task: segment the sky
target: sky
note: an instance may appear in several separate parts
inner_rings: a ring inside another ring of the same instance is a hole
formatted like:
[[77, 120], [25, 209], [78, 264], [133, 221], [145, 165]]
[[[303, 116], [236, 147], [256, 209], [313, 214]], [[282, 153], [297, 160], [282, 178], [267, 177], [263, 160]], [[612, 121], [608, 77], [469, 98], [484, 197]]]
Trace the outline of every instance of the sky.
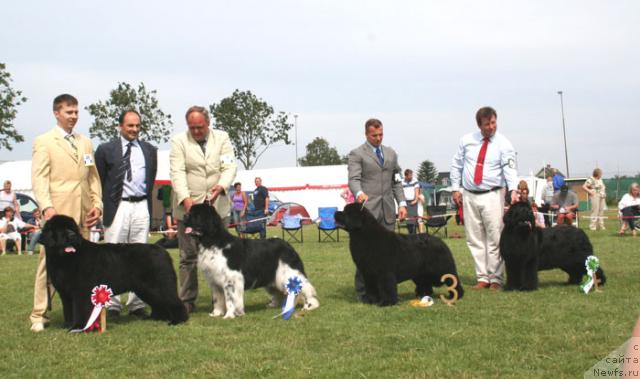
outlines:
[[[373, 116], [384, 123], [384, 144], [397, 150], [401, 167], [417, 169], [423, 160], [431, 160], [439, 171], [448, 171], [461, 135], [477, 130], [474, 113], [482, 106], [493, 106], [498, 112], [498, 131], [507, 136], [517, 151], [519, 175], [529, 175], [547, 163], [566, 172], [559, 90], [563, 93], [569, 172], [572, 177], [589, 176], [594, 167], [601, 167], [605, 177], [640, 174], [640, 161], [630, 157], [637, 156], [640, 112], [640, 1], [569, 0], [565, 1], [333, 1], [305, 1], [283, 0], [255, 1], [38, 1], [24, 0], [4, 3], [0, 37], [0, 60], [13, 77], [12, 86], [29, 98], [19, 109], [14, 125], [26, 140], [11, 151], [0, 151], [1, 160], [30, 159], [32, 140], [55, 125], [50, 103], [60, 93], [71, 93], [79, 99], [81, 110], [76, 130], [87, 135], [92, 118], [83, 107], [106, 98], [118, 82], [141, 83], [156, 91], [161, 109], [172, 115], [175, 133], [185, 131], [184, 112], [192, 105], [209, 105], [231, 95], [235, 89], [249, 90], [278, 110], [297, 115], [298, 157], [304, 156], [306, 144], [321, 136], [342, 155], [364, 142], [364, 121]], [[295, 165], [296, 147], [277, 144], [261, 157], [256, 168], [289, 167]]]

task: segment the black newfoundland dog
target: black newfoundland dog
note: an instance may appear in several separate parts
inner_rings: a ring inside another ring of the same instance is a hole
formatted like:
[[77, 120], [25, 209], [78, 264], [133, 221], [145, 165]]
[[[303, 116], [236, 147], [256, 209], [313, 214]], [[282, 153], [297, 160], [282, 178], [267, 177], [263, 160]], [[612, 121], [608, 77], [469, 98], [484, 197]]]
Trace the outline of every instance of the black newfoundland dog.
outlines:
[[[541, 229], [536, 227], [533, 212], [528, 202], [519, 202], [512, 205], [504, 216], [504, 228], [501, 234], [500, 245], [500, 253], [506, 264], [507, 282], [504, 290], [521, 290], [526, 291], [538, 289], [538, 271], [559, 268], [569, 275], [568, 284], [579, 284], [586, 273], [585, 261], [588, 256], [594, 255], [592, 246], [584, 231], [576, 227], [565, 225], [560, 225], [550, 228]], [[596, 275], [604, 285], [606, 279], [603, 270], [599, 268]]]
[[167, 320], [172, 324], [184, 323], [188, 318], [185, 308], [177, 294], [176, 276], [170, 255], [162, 248], [156, 245], [144, 244], [96, 244], [84, 239], [76, 223], [72, 218], [62, 215], [56, 215], [46, 222], [39, 240], [46, 247], [46, 262], [47, 272], [62, 301], [65, 324], [73, 329], [84, 328], [93, 308], [91, 301], [91, 291], [96, 285], [106, 284], [117, 294], [132, 291], [151, 307], [151, 319]]
[[372, 214], [359, 203], [347, 204], [343, 211], [335, 214], [336, 224], [350, 233], [350, 249], [353, 261], [365, 279], [366, 302], [383, 306], [395, 305], [398, 301], [397, 284], [407, 280], [413, 280], [416, 285], [415, 292], [419, 298], [433, 294], [433, 287], [442, 285], [441, 278], [443, 274], [453, 274], [458, 282], [456, 289], [458, 298], [462, 298], [464, 291], [458, 276], [455, 261], [449, 248], [441, 239], [423, 234], [417, 235], [407, 235], [397, 234], [386, 229], [378, 223]]
[[209, 315], [216, 317], [233, 318], [244, 315], [244, 290], [263, 287], [272, 295], [271, 306], [277, 307], [287, 294], [286, 288], [289, 278], [297, 276], [301, 281], [301, 295], [304, 301], [303, 310], [310, 311], [319, 307], [316, 291], [306, 276], [301, 258], [291, 245], [280, 239], [255, 240], [241, 239], [230, 234], [215, 209], [207, 204], [197, 204], [192, 207], [185, 218], [185, 231], [196, 239], [199, 251], [198, 258], [198, 265], [211, 289], [214, 301], [213, 312]]

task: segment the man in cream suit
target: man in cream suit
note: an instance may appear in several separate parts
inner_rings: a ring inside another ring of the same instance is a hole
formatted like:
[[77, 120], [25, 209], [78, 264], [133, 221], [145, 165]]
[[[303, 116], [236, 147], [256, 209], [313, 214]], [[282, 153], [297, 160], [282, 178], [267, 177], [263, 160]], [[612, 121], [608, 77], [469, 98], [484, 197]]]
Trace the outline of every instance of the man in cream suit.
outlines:
[[189, 212], [192, 205], [210, 201], [223, 219], [228, 221], [230, 210], [230, 199], [227, 192], [235, 178], [237, 167], [233, 148], [226, 132], [210, 129], [210, 121], [208, 112], [204, 107], [194, 106], [187, 110], [186, 119], [188, 130], [175, 136], [172, 140], [170, 155], [170, 176], [173, 190], [172, 194], [173, 214], [178, 222], [178, 239], [180, 251], [179, 278], [180, 284], [179, 295], [188, 311], [193, 313], [198, 292], [197, 271], [197, 251], [194, 240], [186, 234], [183, 219], [185, 214]]
[[[370, 211], [380, 224], [392, 232], [395, 228], [396, 210], [394, 199], [398, 204], [398, 218], [403, 219], [407, 216], [406, 203], [401, 181], [400, 169], [396, 152], [392, 148], [382, 145], [383, 133], [383, 126], [380, 120], [370, 119], [365, 122], [365, 130], [366, 142], [349, 153], [348, 158], [348, 185], [350, 190], [354, 195], [357, 202], [362, 203]], [[361, 301], [368, 301], [364, 297], [364, 281], [360, 272], [356, 270], [355, 282], [356, 290]]]
[[[32, 165], [32, 185], [34, 194], [43, 214], [45, 221], [57, 214], [62, 214], [72, 217], [78, 224], [85, 239], [89, 234], [89, 228], [96, 224], [102, 213], [101, 187], [98, 173], [95, 165], [91, 140], [73, 131], [78, 119], [78, 100], [67, 93], [54, 98], [53, 111], [58, 124], [50, 131], [37, 137], [33, 144]], [[41, 249], [35, 281], [34, 296], [34, 305], [30, 318], [32, 324], [31, 331], [40, 332], [48, 322], [46, 314], [49, 299], [48, 290], [53, 296], [53, 288], [48, 288], [44, 248]]]

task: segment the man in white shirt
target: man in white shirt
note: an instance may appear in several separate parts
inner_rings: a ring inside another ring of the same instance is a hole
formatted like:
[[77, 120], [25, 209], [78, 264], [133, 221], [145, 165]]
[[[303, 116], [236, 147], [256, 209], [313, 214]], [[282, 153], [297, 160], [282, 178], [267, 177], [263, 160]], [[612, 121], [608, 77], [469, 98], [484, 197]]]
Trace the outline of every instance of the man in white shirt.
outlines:
[[474, 258], [477, 282], [473, 289], [490, 288], [498, 291], [502, 287], [504, 266], [499, 251], [499, 243], [503, 222], [504, 192], [505, 186], [511, 193], [511, 202], [518, 202], [515, 152], [510, 142], [501, 134], [497, 132], [497, 113], [492, 107], [483, 107], [476, 112], [476, 120], [479, 130], [465, 135], [461, 138], [457, 151], [453, 158], [450, 177], [453, 190], [453, 200], [459, 206], [463, 206], [467, 244]]
[[[105, 242], [110, 243], [147, 243], [152, 210], [152, 192], [157, 170], [157, 149], [149, 143], [139, 139], [141, 128], [141, 119], [139, 113], [133, 110], [129, 110], [122, 113], [119, 117], [119, 136], [111, 141], [101, 144], [97, 149], [95, 154], [96, 164], [101, 180], [104, 209], [103, 223], [106, 228], [105, 233]], [[129, 314], [138, 317], [146, 317], [145, 303], [137, 297], [135, 293], [130, 292], [127, 303]], [[113, 319], [118, 317], [123, 309], [119, 296], [114, 296], [108, 306], [107, 316]]]

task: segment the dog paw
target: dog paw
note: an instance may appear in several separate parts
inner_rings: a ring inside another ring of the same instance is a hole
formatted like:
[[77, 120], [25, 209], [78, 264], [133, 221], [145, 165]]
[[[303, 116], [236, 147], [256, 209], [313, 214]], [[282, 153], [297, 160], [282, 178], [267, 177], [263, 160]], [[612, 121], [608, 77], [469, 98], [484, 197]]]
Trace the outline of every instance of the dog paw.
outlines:
[[238, 309], [235, 311], [235, 315], [237, 316], [241, 316], [245, 315], [244, 309]]
[[313, 310], [319, 307], [319, 302], [315, 297], [307, 302], [306, 302], [303, 308], [304, 310], [309, 311]]
[[235, 314], [231, 312], [230, 314], [228, 311], [228, 313], [224, 315], [223, 319], [233, 319], [235, 318]]
[[224, 313], [220, 310], [215, 309], [208, 315], [211, 317], [219, 317], [223, 316]]

